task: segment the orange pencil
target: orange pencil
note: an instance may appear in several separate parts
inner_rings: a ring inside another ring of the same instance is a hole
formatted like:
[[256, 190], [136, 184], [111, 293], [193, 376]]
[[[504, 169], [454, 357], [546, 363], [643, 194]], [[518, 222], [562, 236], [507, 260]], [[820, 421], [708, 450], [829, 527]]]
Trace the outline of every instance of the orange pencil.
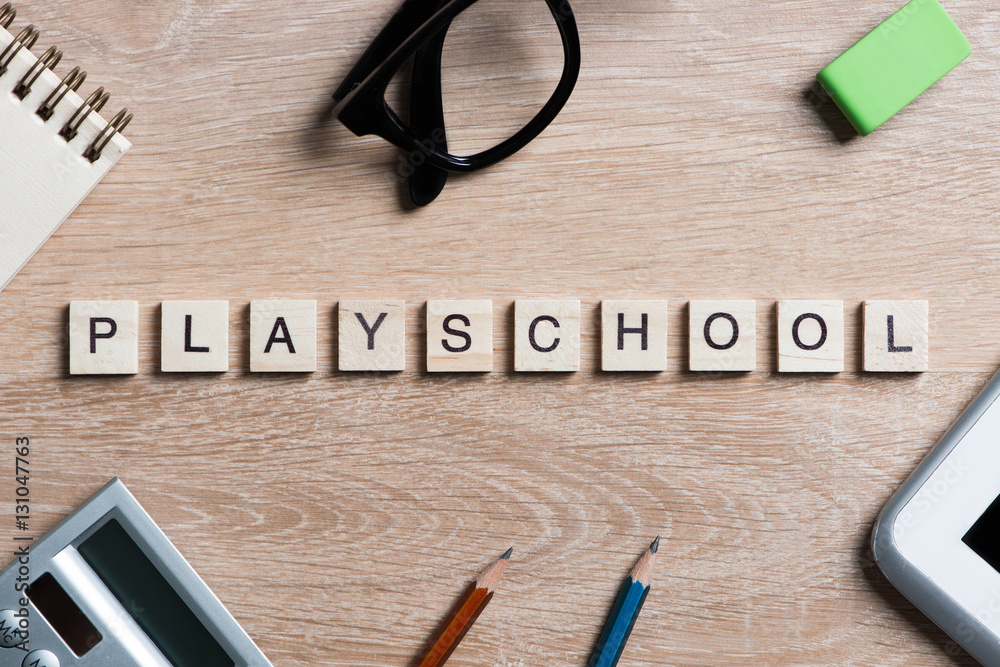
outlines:
[[412, 667], [436, 667], [445, 663], [491, 599], [513, 550], [512, 548], [481, 572], [475, 581], [471, 582], [427, 643], [412, 663]]

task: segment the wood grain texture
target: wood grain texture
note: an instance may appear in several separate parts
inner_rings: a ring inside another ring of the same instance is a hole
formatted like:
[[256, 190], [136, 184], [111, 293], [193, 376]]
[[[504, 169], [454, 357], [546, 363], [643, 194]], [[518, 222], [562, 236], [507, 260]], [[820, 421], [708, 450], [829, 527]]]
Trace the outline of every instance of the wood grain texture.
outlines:
[[[465, 581], [511, 545], [516, 549], [496, 597], [448, 665], [508, 667], [583, 665], [635, 555], [656, 534], [662, 535], [654, 585], [622, 661], [630, 665], [973, 665], [969, 658], [886, 583], [870, 559], [868, 535], [879, 508], [999, 365], [1000, 196], [995, 176], [1000, 22], [994, 5], [951, 0], [947, 8], [973, 44], [973, 56], [877, 132], [861, 140], [813, 89], [814, 73], [902, 4], [885, 0], [863, 3], [575, 0], [585, 61], [575, 94], [555, 123], [519, 155], [485, 172], [451, 179], [440, 199], [421, 211], [405, 208], [396, 151], [374, 138], [358, 139], [329, 118], [329, 95], [397, 5], [397, 0], [145, 0], [19, 0], [17, 26], [32, 22], [43, 30], [36, 51], [55, 43], [89, 72], [86, 90], [103, 84], [136, 115], [127, 133], [135, 147], [0, 295], [0, 437], [12, 462], [15, 436], [32, 437], [33, 534], [41, 535], [114, 475], [118, 474], [276, 665], [385, 667], [410, 661]], [[134, 299], [140, 303], [140, 373], [132, 378], [68, 377], [67, 306], [74, 300]], [[758, 303], [757, 371], [735, 377], [686, 372], [687, 299], [755, 299]], [[846, 371], [831, 377], [777, 375], [774, 300], [835, 299], [845, 301]], [[158, 374], [161, 300], [216, 299], [230, 301], [230, 372], [220, 375]], [[495, 372], [468, 376], [426, 374], [423, 303], [431, 299], [493, 299]], [[407, 301], [406, 371], [398, 374], [339, 373], [336, 355], [336, 302], [389, 297]], [[908, 376], [862, 374], [861, 302], [866, 299], [928, 299], [932, 370]], [[599, 304], [602, 299], [668, 299], [669, 370], [657, 375], [600, 373]], [[582, 306], [581, 371], [570, 374], [513, 373], [513, 302], [517, 299], [580, 299]], [[317, 299], [317, 373], [249, 374], [249, 301], [256, 299]], [[532, 30], [496, 32], [473, 25], [444, 74], [460, 88], [493, 75], [506, 82], [526, 68], [552, 73]], [[463, 81], [463, 45], [478, 69]], [[0, 544], [12, 538], [11, 518], [0, 522]]]

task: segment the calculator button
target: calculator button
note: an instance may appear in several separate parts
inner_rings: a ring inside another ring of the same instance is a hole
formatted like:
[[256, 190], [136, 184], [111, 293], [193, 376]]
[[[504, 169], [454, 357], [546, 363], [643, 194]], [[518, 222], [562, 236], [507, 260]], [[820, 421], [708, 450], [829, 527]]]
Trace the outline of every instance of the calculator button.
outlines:
[[16, 616], [14, 611], [9, 609], [0, 610], [0, 647], [5, 648], [11, 648], [21, 643], [22, 639], [18, 631], [18, 624], [20, 619]]
[[51, 652], [47, 650], [36, 650], [29, 653], [24, 659], [22, 663], [22, 667], [59, 667], [60, 663], [57, 657]]

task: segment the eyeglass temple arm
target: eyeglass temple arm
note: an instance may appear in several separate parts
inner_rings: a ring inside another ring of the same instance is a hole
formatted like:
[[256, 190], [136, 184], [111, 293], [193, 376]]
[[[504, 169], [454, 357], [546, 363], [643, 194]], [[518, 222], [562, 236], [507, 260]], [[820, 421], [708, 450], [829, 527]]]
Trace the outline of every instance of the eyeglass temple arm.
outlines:
[[[416, 52], [414, 58], [409, 117], [409, 125], [417, 135], [425, 138], [440, 153], [447, 153], [447, 142], [445, 129], [441, 77], [442, 56], [448, 25]], [[409, 155], [409, 192], [412, 203], [417, 206], [423, 206], [432, 202], [444, 188], [448, 178], [448, 171], [427, 163], [427, 151], [421, 146]], [[438, 3], [438, 8], [448, 1], [444, 0]]]
[[333, 94], [333, 99], [339, 102], [370, 75], [404, 41], [410, 36], [415, 28], [423, 24], [439, 10], [442, 3], [437, 0], [406, 0], [373, 41]]

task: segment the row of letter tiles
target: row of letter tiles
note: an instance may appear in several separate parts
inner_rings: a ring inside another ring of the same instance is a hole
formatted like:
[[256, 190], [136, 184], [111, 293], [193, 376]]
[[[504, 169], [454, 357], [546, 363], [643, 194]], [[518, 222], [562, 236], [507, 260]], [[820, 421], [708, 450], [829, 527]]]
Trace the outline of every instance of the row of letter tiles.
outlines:
[[[134, 301], [75, 301], [70, 303], [70, 374], [138, 374], [138, 303]], [[161, 371], [166, 372], [226, 372], [229, 368], [229, 303], [225, 301], [168, 301], [161, 304]], [[317, 370], [317, 303], [313, 300], [255, 300], [250, 303], [250, 368], [252, 372], [312, 372]], [[694, 300], [689, 302], [689, 368], [693, 371], [749, 372], [756, 369], [756, 302], [751, 300]], [[490, 300], [430, 300], [426, 310], [428, 372], [488, 372], [493, 370], [493, 306]], [[574, 372], [580, 370], [581, 304], [576, 300], [516, 300], [515, 305], [514, 370], [520, 372]], [[667, 369], [668, 347], [667, 300], [606, 300], [601, 303], [601, 370], [660, 372]], [[842, 301], [777, 301], [778, 371], [836, 373], [844, 370], [844, 309]], [[405, 302], [395, 300], [341, 300], [338, 307], [339, 371], [405, 371]], [[920, 372], [929, 369], [929, 318], [927, 301], [868, 301], [864, 302], [864, 370], [871, 372]]]

